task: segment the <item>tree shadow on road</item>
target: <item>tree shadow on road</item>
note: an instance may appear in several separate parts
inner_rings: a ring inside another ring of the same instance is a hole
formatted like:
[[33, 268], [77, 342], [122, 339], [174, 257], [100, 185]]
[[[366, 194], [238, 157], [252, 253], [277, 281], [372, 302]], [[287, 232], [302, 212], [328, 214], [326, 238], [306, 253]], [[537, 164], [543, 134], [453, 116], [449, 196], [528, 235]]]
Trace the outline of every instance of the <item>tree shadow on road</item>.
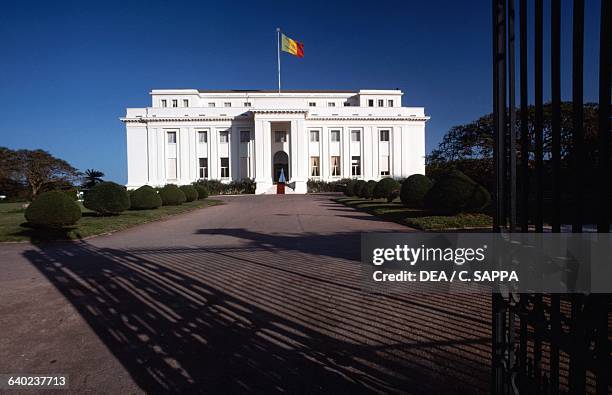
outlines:
[[[335, 393], [475, 393], [488, 391], [490, 335], [488, 327], [489, 306], [487, 299], [476, 296], [450, 302], [439, 296], [404, 298], [369, 295], [360, 289], [358, 276], [353, 273], [355, 254], [352, 248], [337, 249], [359, 241], [359, 233], [316, 238], [275, 237], [238, 230], [216, 230], [200, 231], [204, 235], [215, 231], [244, 239], [241, 246], [181, 247], [122, 250], [96, 247], [86, 242], [43, 244], [24, 252], [24, 256], [63, 294], [145, 392], [170, 392], [242, 393], [246, 392]], [[306, 261], [304, 243], [315, 242], [322, 248]]]

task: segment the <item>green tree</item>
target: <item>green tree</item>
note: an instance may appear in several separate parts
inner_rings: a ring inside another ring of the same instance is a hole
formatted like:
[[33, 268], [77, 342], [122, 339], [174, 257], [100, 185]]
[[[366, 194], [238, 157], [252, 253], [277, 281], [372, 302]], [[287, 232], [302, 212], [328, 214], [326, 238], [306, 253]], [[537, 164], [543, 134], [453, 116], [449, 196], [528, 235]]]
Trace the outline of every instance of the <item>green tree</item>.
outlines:
[[19, 179], [30, 189], [30, 194], [32, 199], [45, 189], [57, 184], [71, 184], [79, 176], [79, 172], [66, 161], [55, 157], [46, 151], [42, 150], [27, 150], [23, 149], [14, 151], [15, 176]]
[[104, 182], [102, 178], [106, 175], [104, 173], [98, 170], [94, 169], [87, 169], [84, 173], [82, 187], [86, 189], [91, 189], [97, 184]]
[[[488, 114], [472, 122], [452, 127], [444, 136], [438, 147], [426, 157], [427, 175], [435, 180], [450, 169], [460, 170], [480, 184], [484, 185], [491, 190], [493, 179], [493, 130], [492, 114]], [[586, 103], [583, 109], [584, 118], [585, 150], [585, 168], [595, 168], [597, 157], [598, 105], [593, 103]], [[562, 170], [571, 163], [573, 150], [572, 102], [562, 102], [561, 107], [561, 153], [560, 157]], [[551, 103], [546, 103], [543, 107], [543, 156], [545, 171], [549, 173], [548, 164], [551, 157], [552, 137], [552, 108]], [[527, 110], [528, 120], [527, 126], [529, 154], [528, 161], [530, 170], [535, 166], [535, 106], [529, 106]], [[517, 109], [515, 126], [517, 146], [517, 160], [521, 161], [520, 110]]]

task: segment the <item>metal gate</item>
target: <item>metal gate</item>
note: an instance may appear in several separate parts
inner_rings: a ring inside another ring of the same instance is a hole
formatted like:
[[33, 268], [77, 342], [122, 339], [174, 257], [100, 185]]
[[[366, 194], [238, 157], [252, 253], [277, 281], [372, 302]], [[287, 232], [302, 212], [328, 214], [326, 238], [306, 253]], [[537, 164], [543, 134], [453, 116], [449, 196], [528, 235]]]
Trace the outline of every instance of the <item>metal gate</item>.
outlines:
[[[544, 53], [544, 0], [519, 0], [517, 17], [514, 0], [492, 0], [494, 151], [495, 174], [494, 209], [494, 232], [581, 232], [589, 230], [608, 233], [610, 229], [612, 198], [612, 183], [610, 113], [610, 68], [611, 50], [610, 29], [612, 0], [601, 0], [600, 27], [598, 125], [595, 149], [585, 147], [585, 132], [583, 123], [584, 0], [566, 0], [572, 5], [572, 129], [570, 141], [561, 142], [561, 40], [571, 38], [561, 37], [561, 0], [550, 0], [550, 86], [551, 90], [550, 141], [544, 141], [543, 65]], [[611, 294], [508, 294], [494, 294], [492, 317], [493, 338], [492, 347], [492, 392], [498, 394], [558, 394], [611, 393], [612, 365], [610, 361]], [[528, 75], [533, 72], [533, 102], [535, 107], [534, 128], [528, 131]], [[515, 66], [516, 26], [517, 19], [519, 27], [519, 109], [515, 105], [517, 75]], [[589, 189], [585, 182], [585, 172], [595, 172], [600, 182]], [[562, 162], [561, 144], [570, 152]], [[533, 9], [534, 20], [528, 21], [528, 8]], [[533, 55], [533, 70], [528, 70], [528, 59]], [[528, 44], [533, 41], [534, 54], [528, 54]], [[533, 37], [528, 36], [528, 24], [533, 24]], [[586, 215], [586, 211], [595, 212], [596, 216]]]

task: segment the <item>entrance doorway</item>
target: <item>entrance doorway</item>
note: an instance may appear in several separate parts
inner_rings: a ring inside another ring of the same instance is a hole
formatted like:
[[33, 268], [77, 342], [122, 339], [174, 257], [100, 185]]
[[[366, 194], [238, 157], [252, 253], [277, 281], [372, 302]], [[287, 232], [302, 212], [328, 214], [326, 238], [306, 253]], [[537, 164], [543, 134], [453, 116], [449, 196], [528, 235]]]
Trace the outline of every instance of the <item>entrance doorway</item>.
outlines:
[[273, 161], [273, 182], [274, 184], [278, 183], [279, 178], [281, 174], [281, 168], [287, 181], [291, 178], [290, 177], [288, 163], [289, 159], [287, 153], [283, 151], [279, 151], [274, 154]]

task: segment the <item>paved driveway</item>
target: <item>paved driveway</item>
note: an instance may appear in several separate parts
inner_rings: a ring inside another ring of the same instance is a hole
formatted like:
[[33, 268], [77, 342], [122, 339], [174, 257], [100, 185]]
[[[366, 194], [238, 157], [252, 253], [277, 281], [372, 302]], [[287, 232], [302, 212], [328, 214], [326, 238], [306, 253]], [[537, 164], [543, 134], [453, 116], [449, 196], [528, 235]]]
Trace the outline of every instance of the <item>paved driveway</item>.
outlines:
[[361, 231], [407, 231], [402, 227], [337, 204], [324, 195], [225, 197], [226, 205], [216, 206], [113, 234], [75, 243], [30, 245], [22, 244], [0, 245], [0, 373], [62, 373], [70, 375], [70, 388], [77, 393], [203, 392], [210, 393], [246, 392], [359, 393], [372, 392], [457, 393], [488, 391], [490, 336], [488, 325], [491, 310], [487, 296], [368, 295], [362, 291], [355, 267], [359, 258], [359, 236]]

